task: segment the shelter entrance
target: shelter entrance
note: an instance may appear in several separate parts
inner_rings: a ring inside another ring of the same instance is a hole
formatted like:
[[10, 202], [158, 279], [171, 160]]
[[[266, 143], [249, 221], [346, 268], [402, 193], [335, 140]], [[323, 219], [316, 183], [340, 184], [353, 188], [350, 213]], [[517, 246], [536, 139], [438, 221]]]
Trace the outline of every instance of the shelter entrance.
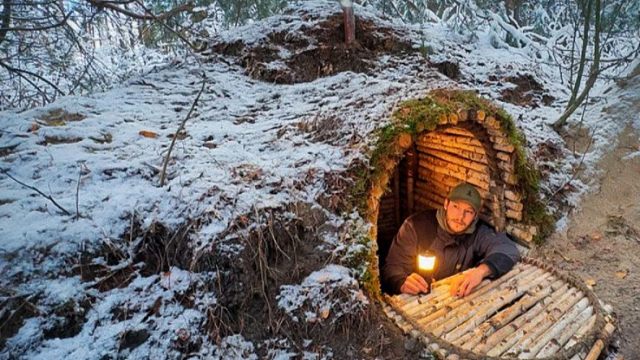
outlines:
[[[405, 219], [416, 212], [429, 209], [436, 209], [442, 206], [447, 195], [454, 186], [461, 182], [468, 182], [478, 189], [483, 199], [483, 207], [479, 215], [481, 219], [490, 224], [499, 231], [505, 231], [508, 223], [510, 231], [521, 235], [520, 241], [528, 244], [532, 240], [536, 230], [532, 227], [525, 227], [518, 224], [523, 218], [523, 205], [515, 174], [515, 148], [510, 144], [494, 142], [500, 141], [499, 135], [495, 130], [493, 136], [481, 125], [474, 121], [461, 122], [459, 117], [457, 124], [444, 124], [431, 131], [424, 131], [417, 135], [389, 177], [388, 187], [380, 199], [377, 220], [377, 235], [379, 263], [382, 267], [392, 240]], [[471, 115], [476, 118], [484, 116], [475, 112]], [[488, 122], [497, 121], [489, 117]]]
[[[522, 147], [523, 139], [506, 113], [472, 94], [462, 92], [436, 91], [427, 98], [405, 102], [394, 114], [397, 123], [383, 131], [383, 139], [372, 159], [374, 169], [368, 199], [368, 220], [372, 225], [369, 237], [378, 244], [378, 263], [382, 266], [394, 237], [406, 217], [422, 210], [440, 208], [452, 187], [466, 181], [478, 189], [483, 200], [480, 218], [525, 246], [531, 246], [535, 237], [545, 230], [545, 217], [530, 212], [541, 208], [536, 192], [536, 171], [527, 164]], [[538, 260], [525, 258], [508, 273], [493, 281], [485, 280], [470, 296], [460, 299], [450, 296], [447, 290], [452, 278], [443, 279], [435, 283], [430, 294], [385, 296], [384, 310], [402, 330], [421, 341], [440, 358], [452, 359], [559, 358], [592, 359], [599, 354], [613, 327], [610, 319], [591, 290], [571, 276], [563, 274]]]

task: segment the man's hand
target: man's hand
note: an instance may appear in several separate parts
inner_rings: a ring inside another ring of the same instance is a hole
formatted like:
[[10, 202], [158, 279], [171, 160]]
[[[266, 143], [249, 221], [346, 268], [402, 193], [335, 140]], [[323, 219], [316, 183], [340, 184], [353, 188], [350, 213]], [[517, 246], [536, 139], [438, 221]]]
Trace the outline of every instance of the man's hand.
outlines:
[[429, 285], [423, 277], [416, 273], [411, 273], [405, 280], [403, 284], [400, 289], [401, 292], [413, 295], [420, 293], [429, 293]]
[[460, 277], [456, 278], [451, 284], [450, 291], [451, 296], [465, 297], [471, 293], [475, 287], [479, 285], [485, 277], [489, 276], [492, 272], [490, 268], [485, 264], [480, 264], [478, 267], [470, 269], [466, 272]]

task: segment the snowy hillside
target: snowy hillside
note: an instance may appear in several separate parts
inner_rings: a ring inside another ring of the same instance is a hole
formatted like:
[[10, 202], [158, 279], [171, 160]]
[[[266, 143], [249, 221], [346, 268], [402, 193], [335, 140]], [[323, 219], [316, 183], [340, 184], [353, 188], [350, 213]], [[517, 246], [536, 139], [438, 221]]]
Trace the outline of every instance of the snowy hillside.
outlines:
[[[380, 339], [401, 334], [388, 322], [373, 322], [381, 312], [361, 288], [362, 258], [370, 245], [359, 242], [358, 234], [365, 234], [369, 225], [353, 207], [352, 190], [376, 140], [376, 130], [389, 123], [396, 104], [440, 87], [472, 89], [510, 112], [527, 138], [529, 155], [543, 173], [542, 196], [553, 194], [570, 180], [579, 162], [588, 168], [622, 127], [599, 112], [606, 104], [598, 94], [608, 89], [598, 87], [582, 123], [595, 133], [590, 155], [574, 154], [548, 125], [561, 114], [567, 93], [551, 66], [535, 62], [529, 53], [491, 47], [489, 35], [471, 43], [437, 25], [409, 27], [390, 22], [356, 6], [363, 47], [352, 51], [341, 49], [323, 52], [339, 27], [340, 9], [336, 3], [310, 1], [281, 15], [222, 34], [194, 61], [170, 64], [104, 93], [83, 97], [65, 97], [50, 105], [20, 113], [0, 112], [0, 271], [1, 358], [74, 359], [217, 357], [344, 358], [354, 353], [372, 357], [402, 353], [402, 346], [377, 348]], [[562, 210], [588, 187], [576, 178], [554, 197], [549, 206]], [[160, 174], [172, 139], [204, 84], [198, 103], [169, 155], [166, 184], [160, 187]], [[314, 50], [326, 67], [319, 67], [305, 51]], [[459, 74], [450, 71], [448, 63], [459, 64]]]

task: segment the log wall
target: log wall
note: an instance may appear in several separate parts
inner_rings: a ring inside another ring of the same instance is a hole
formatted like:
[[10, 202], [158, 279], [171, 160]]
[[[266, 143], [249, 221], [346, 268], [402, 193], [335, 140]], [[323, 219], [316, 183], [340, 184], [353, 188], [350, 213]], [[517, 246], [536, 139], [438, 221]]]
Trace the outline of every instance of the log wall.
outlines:
[[515, 171], [516, 155], [514, 147], [500, 127], [500, 123], [495, 117], [480, 110], [459, 110], [453, 114], [441, 117], [439, 126], [433, 131], [425, 131], [412, 138], [409, 134], [401, 134], [396, 142], [404, 151], [404, 156], [386, 180], [386, 191], [380, 196], [377, 218], [377, 227], [381, 256], [386, 256], [386, 248], [406, 217], [418, 211], [440, 207], [451, 188], [461, 182], [467, 182], [477, 187], [483, 199], [483, 205], [480, 217], [498, 230], [507, 232], [525, 244], [531, 243], [537, 232], [535, 227], [522, 224], [524, 208], [523, 199], [518, 186], [518, 178]]

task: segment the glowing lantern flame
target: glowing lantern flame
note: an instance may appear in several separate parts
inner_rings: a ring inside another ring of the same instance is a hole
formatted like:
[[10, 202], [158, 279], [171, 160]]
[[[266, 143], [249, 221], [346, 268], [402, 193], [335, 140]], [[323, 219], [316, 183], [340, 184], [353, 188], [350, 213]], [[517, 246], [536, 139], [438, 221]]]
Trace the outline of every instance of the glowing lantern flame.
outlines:
[[418, 255], [418, 266], [419, 270], [424, 271], [431, 271], [435, 268], [436, 258], [435, 256], [431, 255]]

